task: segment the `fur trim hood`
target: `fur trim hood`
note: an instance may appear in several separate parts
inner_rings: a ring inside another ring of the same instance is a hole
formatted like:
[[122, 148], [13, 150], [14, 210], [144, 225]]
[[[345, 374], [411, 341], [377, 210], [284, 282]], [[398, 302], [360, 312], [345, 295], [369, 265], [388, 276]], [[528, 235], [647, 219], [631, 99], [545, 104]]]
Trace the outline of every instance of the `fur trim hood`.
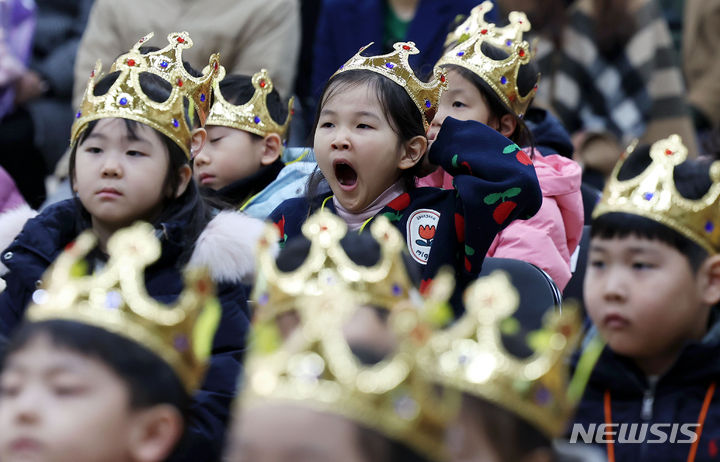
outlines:
[[194, 267], [205, 266], [209, 268], [212, 278], [218, 283], [240, 283], [251, 284], [255, 281], [257, 244], [267, 224], [261, 220], [251, 217], [240, 212], [227, 210], [220, 212], [205, 228], [197, 240], [193, 253], [188, 263], [188, 267]]
[[[4, 251], [13, 241], [22, 230], [26, 222], [30, 219], [38, 215], [37, 211], [33, 210], [30, 206], [24, 204], [18, 207], [0, 214], [0, 251]], [[8, 272], [8, 268], [0, 262], [0, 277]]]

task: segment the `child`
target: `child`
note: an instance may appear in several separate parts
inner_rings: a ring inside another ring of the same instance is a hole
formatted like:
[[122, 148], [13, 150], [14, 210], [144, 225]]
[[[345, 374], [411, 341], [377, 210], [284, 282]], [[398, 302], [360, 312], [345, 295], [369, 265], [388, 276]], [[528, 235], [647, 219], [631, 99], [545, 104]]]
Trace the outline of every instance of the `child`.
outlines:
[[374, 217], [384, 215], [404, 234], [410, 254], [422, 273], [423, 282], [426, 286], [442, 265], [451, 265], [461, 288], [478, 274], [485, 254], [496, 233], [514, 219], [535, 214], [541, 199], [534, 169], [516, 159], [517, 146], [499, 133], [477, 122], [446, 121], [429, 154], [429, 160], [456, 174], [456, 191], [444, 191], [433, 188], [414, 188], [416, 174], [427, 149], [426, 131], [435, 113], [445, 78], [437, 71], [435, 79], [428, 83], [419, 81], [408, 64], [408, 56], [419, 52], [411, 42], [394, 44], [394, 53], [371, 57], [362, 57], [362, 50], [345, 64], [329, 81], [321, 99], [315, 124], [314, 149], [319, 168], [319, 178], [329, 183], [331, 192], [315, 196], [312, 182], [307, 197], [284, 201], [270, 216], [279, 227], [282, 241], [297, 235], [310, 210], [326, 209], [341, 216], [351, 230], [362, 230]]
[[[609, 460], [713, 460], [717, 454], [717, 442], [720, 437], [720, 409], [716, 389], [720, 374], [717, 360], [720, 350], [717, 303], [720, 299], [720, 227], [717, 214], [720, 191], [720, 162], [686, 160], [687, 151], [679, 136], [674, 135], [633, 152], [617, 165], [594, 213], [585, 282], [585, 306], [597, 330], [607, 344], [592, 374], [578, 411], [573, 432], [576, 439], [590, 431], [594, 442], [602, 442]], [[609, 425], [601, 436], [593, 432], [601, 423]]]
[[[214, 333], [220, 316], [218, 304], [212, 302], [212, 282], [206, 272], [189, 272], [184, 279], [186, 286], [177, 304], [166, 306], [133, 294], [144, 289], [132, 285], [141, 282], [144, 268], [160, 255], [160, 246], [151, 226], [144, 224], [118, 231], [109, 241], [110, 257], [106, 268], [91, 276], [77, 276], [78, 264], [94, 245], [95, 238], [89, 230], [77, 239], [75, 245], [60, 255], [44, 279], [42, 292], [26, 313], [30, 321], [14, 333], [0, 377], [0, 458], [7, 462], [24, 460], [123, 461], [165, 461], [175, 449], [180, 447], [190, 402], [189, 396], [201, 382]], [[129, 273], [134, 277], [129, 281], [121, 280]]]
[[[43, 273], [60, 252], [83, 230], [91, 229], [98, 238], [99, 248], [87, 261], [91, 267], [104, 265], [107, 241], [114, 232], [139, 220], [150, 222], [161, 239], [162, 257], [145, 272], [147, 292], [158, 301], [168, 303], [176, 299], [183, 287], [179, 272], [186, 264], [209, 266], [223, 307], [221, 323], [214, 341], [210, 372], [206, 381], [193, 398], [189, 431], [197, 460], [219, 456], [225, 424], [234, 392], [249, 321], [245, 286], [239, 282], [252, 270], [252, 253], [245, 249], [252, 245], [253, 226], [262, 226], [231, 212], [224, 212], [209, 222], [209, 210], [203, 206], [188, 163], [190, 152], [200, 150], [205, 138], [204, 128], [194, 128], [193, 117], [202, 123], [207, 115], [217, 56], [211, 57], [209, 70], [198, 78], [189, 74], [182, 63], [182, 51], [193, 45], [190, 37], [184, 32], [169, 35], [169, 45], [161, 50], [143, 53], [139, 50], [149, 37], [142, 38], [130, 51], [116, 60], [107, 76], [98, 77], [99, 67], [92, 74], [72, 131], [70, 173], [75, 198], [52, 205], [26, 224], [15, 240], [2, 254], [2, 262], [10, 271], [4, 277], [8, 287], [0, 296], [0, 333], [8, 335], [16, 329]], [[236, 229], [244, 229], [248, 241], [235, 241]]]
[[[341, 219], [325, 211], [311, 216], [304, 227], [305, 235], [310, 241], [306, 259], [280, 271], [289, 261], [275, 263], [274, 254], [266, 249], [260, 252], [259, 281], [264, 281], [264, 290], [259, 292], [254, 347], [249, 356], [246, 380], [238, 405], [226, 455], [227, 461], [295, 461], [417, 462], [445, 460], [443, 439], [446, 422], [456, 409], [457, 400], [441, 399], [433, 386], [417, 373], [414, 354], [425, 332], [417, 320], [418, 311], [409, 299], [412, 286], [403, 263], [404, 238], [383, 216], [370, 225], [370, 233], [345, 235], [348, 228]], [[298, 323], [295, 331], [282, 342], [279, 333], [268, 335], [268, 330], [276, 329], [272, 319], [289, 308], [288, 302], [294, 305]], [[358, 316], [368, 312], [369, 307], [382, 307], [388, 321], [376, 332], [358, 332]], [[370, 245], [364, 255], [354, 244], [361, 241]], [[357, 351], [358, 346], [373, 346], [372, 350]], [[380, 339], [384, 345], [367, 343]]]
[[576, 402], [569, 391], [569, 371], [566, 363], [580, 329], [579, 317], [576, 310], [564, 306], [562, 315], [546, 312], [541, 328], [535, 330], [529, 321], [533, 313], [517, 313], [519, 295], [503, 272], [495, 272], [474, 282], [465, 292], [466, 313], [447, 330], [436, 332], [420, 350], [418, 363], [425, 373], [443, 386], [463, 392], [463, 403], [458, 417], [448, 428], [447, 439], [451, 462], [472, 461], [511, 462], [556, 461], [552, 439], [563, 434]]
[[202, 186], [206, 195], [217, 198], [249, 215], [264, 219], [278, 205], [287, 198], [295, 197], [303, 192], [305, 183], [314, 166], [312, 162], [291, 162], [287, 165], [281, 160], [291, 118], [292, 99], [285, 107], [265, 69], [252, 76], [236, 75], [225, 76], [223, 67], [214, 85], [214, 101], [206, 126], [209, 139], [193, 159], [195, 180]]
[[[448, 36], [446, 43], [450, 48], [436, 64], [447, 72], [448, 90], [441, 96], [437, 113], [428, 132], [429, 140], [435, 138], [445, 117], [483, 122], [522, 146], [530, 146], [517, 154], [523, 161], [534, 165], [543, 195], [542, 205], [538, 213], [530, 219], [515, 221], [497, 235], [486, 255], [493, 257], [512, 258], [530, 262], [546, 271], [562, 291], [571, 277], [570, 263], [571, 257], [581, 237], [584, 219], [581, 191], [581, 167], [573, 161], [556, 154], [545, 156], [532, 147], [531, 135], [523, 120], [537, 88], [538, 74], [529, 44], [523, 40], [523, 33], [529, 31], [530, 25], [524, 13], [514, 12], [509, 15], [510, 25], [501, 28], [485, 21], [484, 16], [492, 7], [492, 2], [486, 1], [474, 8], [469, 18]], [[439, 169], [434, 173], [418, 181], [421, 186], [452, 187], [452, 176]]]

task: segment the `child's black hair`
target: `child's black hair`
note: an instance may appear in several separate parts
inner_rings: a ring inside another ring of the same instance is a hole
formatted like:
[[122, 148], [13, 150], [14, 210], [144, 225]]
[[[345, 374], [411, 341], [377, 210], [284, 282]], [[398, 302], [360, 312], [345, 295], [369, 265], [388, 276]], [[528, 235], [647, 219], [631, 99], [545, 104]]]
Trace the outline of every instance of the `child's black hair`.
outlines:
[[[649, 218], [628, 213], [612, 212], [594, 218], [591, 230], [591, 237], [598, 237], [603, 239], [622, 238], [629, 236], [634, 236], [651, 240], [658, 240], [676, 249], [687, 258], [693, 271], [697, 271], [702, 264], [709, 256], [707, 251], [697, 243], [671, 228]], [[698, 200], [707, 193], [712, 184], [709, 174], [710, 160], [698, 159], [700, 160], [687, 160], [674, 168], [673, 175], [676, 189], [684, 197], [691, 200]], [[636, 149], [626, 160], [618, 172], [618, 180], [625, 181], [631, 179], [642, 173], [650, 165], [649, 146], [643, 146]]]
[[[468, 412], [480, 423], [480, 427], [485, 431], [487, 438], [497, 453], [501, 462], [513, 462], [524, 459], [536, 450], [545, 450], [554, 455], [551, 440], [530, 423], [511, 412], [484, 399], [467, 394], [463, 394], [463, 412]], [[466, 437], [472, 437], [475, 435], [467, 435]]]
[[[318, 124], [323, 104], [330, 98], [338, 93], [360, 85], [367, 85], [374, 90], [386, 118], [402, 144], [417, 136], [426, 136], [421, 113], [405, 89], [383, 75], [367, 70], [349, 70], [336, 75], [330, 79], [324, 88], [317, 108], [311, 136], [313, 139]], [[308, 180], [307, 197], [311, 199], [316, 195], [320, 185], [325, 179], [321, 171], [317, 168]], [[422, 158], [415, 166], [402, 172], [402, 177], [406, 190], [415, 189], [415, 178], [420, 171], [422, 162]], [[423, 157], [428, 154], [424, 153]]]
[[[453, 64], [442, 65], [445, 70], [453, 70], [469, 81], [478, 89], [488, 105], [492, 116], [499, 119], [506, 114], [513, 116], [517, 123], [517, 127], [509, 138], [520, 146], [534, 146], [534, 141], [531, 133], [523, 119], [519, 117], [505, 105], [486, 81], [467, 68]], [[523, 97], [529, 94], [537, 84], [539, 71], [536, 62], [532, 60], [526, 64], [519, 67], [517, 81], [519, 93]], [[484, 42], [481, 46], [482, 51], [488, 58], [498, 61], [506, 60], [510, 54], [499, 48]]]
[[[230, 103], [236, 105], [242, 105], [247, 103], [253, 96], [256, 90], [252, 83], [252, 76], [233, 74], [225, 77], [219, 84], [220, 92], [225, 99]], [[277, 90], [275, 88], [267, 95], [266, 102], [268, 111], [272, 119], [279, 125], [283, 125], [287, 119], [288, 115], [288, 108], [287, 103], [284, 104]], [[247, 132], [255, 138], [263, 139], [263, 137], [253, 133]]]
[[[175, 197], [179, 187], [180, 179], [178, 172], [182, 166], [188, 164], [188, 159], [182, 148], [164, 134], [153, 129], [161, 138], [169, 153], [169, 166], [164, 182], [164, 188], [171, 193], [166, 197], [161, 213], [154, 221], [154, 226], [170, 221], [181, 213], [190, 218], [184, 228], [186, 231], [185, 240], [188, 244], [180, 259], [180, 263], [185, 263], [189, 258], [194, 247], [194, 243], [211, 218], [211, 208], [204, 202], [194, 181], [190, 181], [186, 189], [180, 197]], [[156, 75], [144, 72], [139, 75], [140, 89], [149, 99], [158, 102], [164, 102], [171, 95], [172, 85], [164, 79]], [[90, 122], [72, 147], [69, 165], [69, 175], [72, 187], [75, 177], [77, 148], [93, 131], [97, 125], [98, 119]], [[109, 74], [101, 79], [94, 88], [94, 95], [103, 95], [112, 87], [119, 75], [120, 71]], [[134, 120], [124, 119], [128, 134], [131, 139], [137, 136], [137, 131], [142, 124]], [[78, 218], [82, 229], [89, 220], [89, 215], [76, 195], [76, 200], [80, 214]], [[185, 97], [185, 117], [189, 127], [193, 126], [189, 111], [189, 100]]]

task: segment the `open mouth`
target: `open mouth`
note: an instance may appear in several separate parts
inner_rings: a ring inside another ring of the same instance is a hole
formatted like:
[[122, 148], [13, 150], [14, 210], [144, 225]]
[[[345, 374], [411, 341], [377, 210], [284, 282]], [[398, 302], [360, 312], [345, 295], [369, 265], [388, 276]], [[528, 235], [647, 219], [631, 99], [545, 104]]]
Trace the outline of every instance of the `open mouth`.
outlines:
[[340, 185], [346, 187], [353, 187], [357, 182], [357, 174], [353, 167], [349, 164], [343, 161], [339, 161], [334, 164], [334, 170], [335, 176]]

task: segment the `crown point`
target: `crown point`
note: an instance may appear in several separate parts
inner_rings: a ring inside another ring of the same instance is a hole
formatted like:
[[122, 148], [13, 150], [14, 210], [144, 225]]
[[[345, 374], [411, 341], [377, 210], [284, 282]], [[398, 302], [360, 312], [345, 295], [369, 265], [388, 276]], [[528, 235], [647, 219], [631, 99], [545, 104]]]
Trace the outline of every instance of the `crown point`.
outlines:
[[385, 66], [390, 69], [394, 68], [394, 64], [390, 63], [386, 63]]
[[217, 70], [219, 66], [218, 63], [219, 62], [214, 62], [213, 66], [214, 70]]
[[76, 118], [80, 119], [79, 118], [83, 115], [82, 114], [79, 110], [76, 114]]
[[178, 37], [177, 40], [177, 42], [182, 44], [183, 43], [185, 42], [185, 39], [181, 37]]
[[200, 96], [200, 100], [201, 102], [205, 102], [206, 98], [206, 96], [203, 92]]
[[428, 108], [430, 108], [432, 105], [432, 103], [428, 100], [426, 98], [425, 102], [425, 106]]
[[525, 51], [524, 49], [520, 49], [518, 53], [520, 57], [524, 57], [525, 55]]
[[92, 70], [90, 74], [90, 78], [94, 78], [95, 76], [95, 70]]
[[176, 128], [180, 127], [179, 126], [179, 124], [178, 120], [173, 118], [172, 121], [173, 126]]
[[643, 198], [648, 201], [652, 199], [654, 195], [655, 194], [651, 192], [647, 192], [643, 194]]
[[119, 99], [119, 104], [123, 106], [127, 104], [128, 102], [127, 98], [123, 97]]
[[410, 50], [411, 48], [411, 47], [407, 45], [403, 45], [402, 48], [405, 50]]
[[708, 233], [712, 233], [714, 229], [714, 224], [711, 222], [713, 221], [707, 221], [705, 225], [705, 231]]
[[402, 289], [399, 284], [394, 284], [392, 288], [392, 292], [394, 296], [398, 297], [398, 296], [402, 295]]
[[670, 149], [666, 149], [665, 151], [665, 155], [669, 156], [673, 154], [675, 154], [673, 153], [675, 152]]
[[512, 40], [509, 39], [505, 41], [506, 45], [507, 47], [508, 45], [508, 47], [512, 45]]
[[259, 116], [255, 116], [253, 120], [255, 124], [259, 124], [261, 121], [260, 117]]
[[113, 290], [107, 293], [105, 299], [105, 307], [111, 310], [117, 310], [122, 304], [122, 296], [118, 292]]
[[446, 79], [445, 75], [441, 75], [440, 78], [440, 80], [443, 84], [446, 80]]
[[479, 32], [484, 35], [488, 33], [488, 30], [487, 29], [483, 29]]
[[136, 63], [134, 59], [128, 59], [126, 62], [128, 66], [132, 67], [135, 66]]
[[173, 340], [173, 345], [176, 350], [180, 352], [184, 352], [188, 350], [189, 346], [189, 344], [188, 340], [186, 336], [182, 334], [178, 334]]
[[463, 51], [459, 51], [457, 54], [457, 56], [462, 56], [466, 53]]
[[169, 63], [167, 62], [169, 61], [163, 60], [160, 64], [161, 67], [163, 68], [167, 68]]
[[265, 80], [261, 80], [259, 83], [259, 84], [261, 88], [265, 88], [266, 86], [267, 85]]
[[507, 78], [504, 76], [502, 76], [500, 80], [501, 84], [505, 85], [507, 82]]

